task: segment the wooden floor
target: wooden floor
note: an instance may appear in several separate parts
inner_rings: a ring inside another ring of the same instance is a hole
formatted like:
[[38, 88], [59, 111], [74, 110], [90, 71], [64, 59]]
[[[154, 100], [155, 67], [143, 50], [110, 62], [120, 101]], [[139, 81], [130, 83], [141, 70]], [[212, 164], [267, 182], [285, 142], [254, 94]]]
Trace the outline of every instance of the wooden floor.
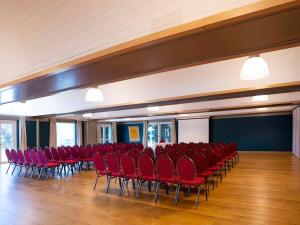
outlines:
[[156, 205], [153, 201], [153, 193], [148, 193], [144, 187], [142, 199], [136, 200], [131, 189], [130, 196], [118, 197], [118, 185], [113, 183], [110, 194], [103, 193], [105, 181], [102, 177], [97, 191], [93, 191], [93, 184], [95, 176], [94, 171], [82, 172], [71, 177], [60, 179], [59, 178], [40, 181], [29, 178], [5, 175], [6, 165], [0, 165], [0, 225], [11, 225], [15, 224], [22, 225], [44, 225], [91, 224], [96, 225], [103, 224], [107, 225], [114, 224], [121, 225], [146, 224], [183, 225], [194, 224], [208, 225], [259, 224], [263, 225], [270, 224], [275, 225], [300, 224], [300, 161], [288, 153], [242, 153], [240, 162], [227, 176], [221, 185], [210, 194], [209, 202], [206, 202], [202, 192], [200, 205], [198, 209], [194, 209], [195, 194], [186, 199], [181, 196], [178, 206], [172, 206], [173, 192], [168, 196], [162, 192], [160, 201]]

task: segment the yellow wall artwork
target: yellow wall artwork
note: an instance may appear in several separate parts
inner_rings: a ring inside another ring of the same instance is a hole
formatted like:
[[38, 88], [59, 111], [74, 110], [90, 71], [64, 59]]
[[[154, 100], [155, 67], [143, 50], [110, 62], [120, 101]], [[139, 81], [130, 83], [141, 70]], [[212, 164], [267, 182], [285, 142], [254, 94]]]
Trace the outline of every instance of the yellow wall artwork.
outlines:
[[138, 126], [128, 126], [129, 132], [129, 136], [130, 142], [136, 142], [140, 141], [139, 128]]

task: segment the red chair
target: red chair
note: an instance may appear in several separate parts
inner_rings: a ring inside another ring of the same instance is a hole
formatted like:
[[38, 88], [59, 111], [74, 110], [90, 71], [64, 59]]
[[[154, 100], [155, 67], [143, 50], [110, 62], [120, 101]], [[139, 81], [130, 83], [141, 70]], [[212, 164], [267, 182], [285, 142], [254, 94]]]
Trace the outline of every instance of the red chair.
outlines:
[[38, 156], [36, 151], [31, 150], [30, 153], [31, 160], [32, 160], [30, 165], [32, 169], [31, 176], [32, 178], [34, 175], [37, 167], [39, 170], [39, 161]]
[[39, 167], [39, 173], [38, 180], [40, 180], [42, 174], [44, 171], [47, 176], [46, 177], [47, 181], [51, 172], [54, 176], [54, 170], [60, 166], [60, 164], [55, 162], [47, 162], [47, 160], [45, 156], [43, 151], [41, 150], [38, 151]]
[[140, 197], [142, 184], [144, 181], [148, 182], [148, 188], [150, 192], [151, 190], [151, 186], [152, 182], [155, 182], [155, 188], [157, 184], [157, 177], [155, 173], [155, 168], [153, 160], [148, 154], [142, 154], [139, 159], [139, 161], [138, 165], [140, 174], [140, 178], [138, 181], [137, 193], [137, 197]]
[[134, 159], [135, 163], [135, 165], [138, 165], [138, 161], [140, 156], [140, 152], [138, 150], [132, 149], [134, 150], [129, 150], [128, 153], [128, 155]]
[[104, 157], [98, 153], [95, 153], [94, 156], [94, 163], [97, 176], [96, 179], [94, 186], [94, 190], [95, 190], [98, 180], [99, 177], [102, 176], [106, 176], [107, 174], [107, 169], [105, 163]]
[[30, 154], [30, 149], [28, 149], [24, 151], [24, 155], [26, 163], [26, 171], [24, 175], [25, 178], [30, 167], [32, 171], [33, 169], [31, 165], [32, 165], [32, 160]]
[[177, 175], [175, 175], [175, 171], [173, 161], [166, 155], [159, 155], [157, 159], [156, 164], [158, 179], [156, 188], [155, 199], [156, 202], [159, 197], [159, 193], [160, 185], [161, 183], [165, 183], [167, 185], [172, 184], [170, 185], [174, 185], [178, 183], [179, 179]]
[[198, 190], [196, 200], [196, 208], [198, 207], [199, 201], [199, 197], [201, 189], [201, 185], [205, 185], [205, 179], [202, 177], [197, 177], [196, 172], [196, 167], [193, 161], [189, 158], [185, 156], [183, 156], [178, 160], [177, 165], [177, 171], [179, 178], [179, 182], [176, 189], [176, 193], [174, 201], [175, 204], [177, 204], [179, 200], [179, 196], [180, 188], [181, 186], [196, 187]]
[[69, 174], [69, 170], [71, 170], [72, 174], [74, 174], [74, 170], [75, 166], [79, 161], [74, 159], [67, 158], [67, 155], [64, 149], [59, 149], [59, 152], [61, 161], [59, 162], [62, 166], [60, 172], [61, 177], [63, 168], [66, 175], [66, 168], [68, 168], [67, 177]]
[[45, 149], [45, 155], [48, 161], [54, 161], [53, 157], [49, 148], [47, 146]]
[[110, 192], [109, 191], [111, 179], [114, 178], [119, 179], [120, 193], [121, 196], [122, 192], [121, 187], [122, 183], [122, 180], [121, 182], [122, 177], [122, 173], [121, 173], [118, 161], [115, 157], [113, 153], [109, 153], [106, 157], [107, 171], [108, 169], [107, 178], [107, 186], [106, 193]]
[[12, 162], [15, 166], [14, 167], [11, 175], [13, 175], [14, 172], [17, 166], [20, 166], [19, 161], [19, 159], [17, 153], [14, 149], [11, 150]]
[[85, 151], [84, 147], [80, 147], [78, 148], [78, 152], [80, 160], [80, 169], [82, 169], [83, 164], [86, 163], [89, 170], [90, 168], [90, 162], [93, 162], [93, 155], [91, 146], [89, 147], [87, 147], [87, 154]]
[[23, 152], [19, 149], [17, 152], [18, 157], [19, 159], [19, 163], [20, 169], [18, 173], [18, 175], [19, 177], [22, 171], [22, 168], [27, 166]]
[[[120, 159], [120, 162], [122, 170], [123, 180], [121, 188], [121, 195], [123, 195], [125, 186], [127, 187], [130, 179], [132, 180], [133, 184], [140, 178], [138, 173], [134, 159], [128, 154], [123, 154]], [[136, 192], [136, 196], [137, 198], [137, 193], [139, 192]]]
[[15, 164], [12, 157], [11, 152], [10, 153], [9, 149], [5, 149], [5, 153], [9, 163], [8, 170], [7, 168], [6, 174], [7, 174], [9, 170], [11, 165], [14, 164]]

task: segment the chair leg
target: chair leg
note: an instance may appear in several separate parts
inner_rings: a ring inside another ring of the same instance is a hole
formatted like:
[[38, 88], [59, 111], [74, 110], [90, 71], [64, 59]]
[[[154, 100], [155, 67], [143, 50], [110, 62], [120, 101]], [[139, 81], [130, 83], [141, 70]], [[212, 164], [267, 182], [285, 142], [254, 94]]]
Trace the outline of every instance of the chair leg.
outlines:
[[178, 184], [176, 188], [175, 198], [174, 198], [173, 202], [176, 206], [179, 200], [179, 194], [180, 188], [180, 184]]
[[206, 201], [208, 201], [209, 185], [209, 183], [207, 180], [206, 182]]
[[9, 165], [9, 166], [6, 172], [6, 176], [10, 168], [11, 164], [10, 162]]
[[30, 166], [26, 166], [26, 170], [24, 176], [25, 178], [29, 170]]
[[198, 191], [196, 201], [196, 210], [198, 208], [199, 202], [199, 197], [201, 189], [200, 185], [198, 188]]
[[44, 168], [41, 168], [39, 173], [38, 180], [40, 180], [40, 178], [44, 170]]
[[159, 197], [159, 196], [160, 182], [157, 182], [156, 185], [155, 192], [155, 196], [154, 199], [156, 203], [157, 201]]
[[46, 180], [48, 180], [52, 169], [53, 168], [49, 169], [51, 168], [47, 169], [49, 168], [46, 169], [46, 173], [47, 177], [46, 175]]
[[31, 176], [30, 177], [32, 178], [35, 172], [36, 168], [37, 167], [32, 166], [31, 168], [32, 172], [31, 170]]
[[121, 185], [120, 194], [122, 196], [123, 196], [126, 183], [126, 178], [123, 178]]
[[109, 191], [110, 186], [111, 176], [108, 176], [107, 179], [107, 184], [106, 193], [110, 192]]
[[119, 194], [121, 197], [122, 195], [123, 189], [122, 191], [123, 187], [123, 185], [122, 187], [123, 183], [122, 179], [120, 176], [118, 180], [119, 180], [119, 185], [120, 189]]
[[98, 181], [99, 175], [97, 174], [96, 180], [94, 186], [94, 192]]
[[137, 187], [136, 198], [140, 198], [141, 194], [141, 192], [142, 180], [141, 179], [137, 181]]
[[16, 163], [11, 174], [12, 176], [17, 166]]
[[20, 169], [18, 173], [18, 175], [19, 177], [22, 171], [23, 166], [21, 164]]

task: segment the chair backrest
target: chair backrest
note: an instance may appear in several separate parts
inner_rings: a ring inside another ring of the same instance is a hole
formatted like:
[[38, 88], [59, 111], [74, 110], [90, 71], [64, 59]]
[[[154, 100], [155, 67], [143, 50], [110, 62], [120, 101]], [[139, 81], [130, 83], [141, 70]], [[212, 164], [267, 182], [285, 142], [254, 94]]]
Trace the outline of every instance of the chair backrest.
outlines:
[[17, 152], [17, 153], [19, 160], [20, 163], [25, 163], [25, 158], [23, 153], [19, 148]]
[[67, 157], [69, 159], [72, 157], [71, 148], [70, 146], [64, 149]]
[[32, 161], [30, 154], [31, 150], [28, 150], [28, 149], [24, 151], [24, 154], [26, 162], [27, 163], [29, 164], [33, 162]]
[[51, 147], [51, 151], [53, 158], [55, 161], [59, 161], [60, 159], [59, 154], [56, 148]]
[[194, 162], [189, 158], [185, 156], [182, 156], [182, 157], [178, 159], [177, 164], [177, 172], [179, 176], [180, 180], [185, 180], [190, 181], [196, 178], [196, 168]]
[[177, 165], [177, 162], [179, 159], [180, 158], [183, 156], [185, 156], [183, 152], [179, 151], [175, 151], [171, 153], [170, 157], [173, 161], [174, 165]]
[[67, 155], [65, 149], [60, 148], [58, 151], [59, 155], [60, 155], [60, 159], [63, 161], [66, 161], [67, 159]]
[[175, 173], [173, 161], [166, 155], [159, 155], [156, 162], [156, 166], [159, 178], [164, 179], [170, 178], [174, 178], [174, 171]]
[[89, 144], [86, 149], [86, 154], [87, 158], [92, 158], [94, 153], [92, 148]]
[[123, 175], [127, 176], [130, 175], [136, 175], [136, 167], [134, 159], [128, 154], [124, 154], [121, 156], [120, 163], [123, 171]]
[[9, 149], [5, 149], [5, 153], [7, 158], [9, 162], [12, 162], [12, 157], [11, 153]]
[[103, 157], [103, 156], [98, 153], [95, 153], [94, 156], [94, 163], [95, 167], [98, 172], [102, 172], [102, 173], [106, 171], [105, 161]]
[[79, 157], [82, 159], [86, 158], [85, 150], [84, 147], [79, 147], [78, 150]]
[[115, 173], [119, 171], [119, 165], [117, 160], [113, 154], [114, 153], [110, 153], [106, 155], [106, 161], [109, 174], [110, 173]]
[[38, 156], [36, 151], [30, 151], [30, 155], [32, 160], [32, 164], [37, 165], [39, 165], [39, 161]]
[[51, 153], [49, 148], [47, 146], [45, 149], [45, 155], [48, 161], [54, 160], [53, 159], [53, 157]]
[[78, 151], [76, 147], [72, 147], [71, 150], [71, 154], [72, 158], [76, 159], [80, 157], [79, 156]]
[[140, 156], [140, 152], [137, 150], [129, 150], [128, 152], [129, 156], [131, 156], [134, 160], [136, 165], [138, 165], [138, 161]]
[[17, 153], [13, 148], [11, 151], [12, 160], [14, 163], [18, 163], [19, 161], [19, 157], [18, 159]]
[[139, 159], [139, 163], [138, 163], [141, 176], [153, 176], [154, 174], [154, 163], [152, 157], [147, 154], [142, 154]]
[[152, 159], [155, 159], [154, 150], [150, 147], [146, 147], [143, 151], [143, 153], [147, 153]]
[[47, 162], [47, 160], [45, 156], [43, 151], [41, 150], [38, 151], [38, 156], [39, 162], [41, 166], [46, 166]]
[[192, 158], [193, 162], [194, 161], [196, 168], [197, 173], [199, 173], [206, 172], [208, 169], [208, 165], [206, 157], [201, 153], [199, 153], [195, 155]]

